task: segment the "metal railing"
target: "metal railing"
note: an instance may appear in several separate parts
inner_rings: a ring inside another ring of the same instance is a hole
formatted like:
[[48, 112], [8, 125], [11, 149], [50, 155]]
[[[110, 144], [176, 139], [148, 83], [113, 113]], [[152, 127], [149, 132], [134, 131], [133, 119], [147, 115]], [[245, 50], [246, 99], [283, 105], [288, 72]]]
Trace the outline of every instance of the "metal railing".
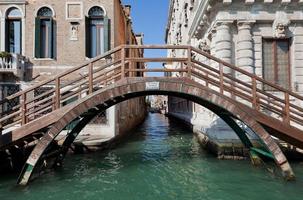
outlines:
[[[24, 125], [45, 115], [68, 105], [71, 99], [79, 98], [94, 93], [102, 88], [126, 77], [135, 77], [142, 76], [147, 72], [155, 72], [176, 73], [180, 77], [186, 77], [195, 81], [200, 84], [218, 92], [227, 97], [232, 99], [238, 103], [244, 104], [259, 112], [280, 120], [284, 124], [297, 127], [303, 127], [303, 107], [303, 97], [289, 90], [283, 88], [212, 56], [207, 53], [189, 46], [155, 46], [157, 45], [146, 46], [128, 45], [115, 48], [105, 54], [95, 58], [79, 66], [69, 70], [39, 84], [10, 96], [3, 100], [0, 105], [10, 101], [18, 100], [19, 104], [6, 113], [1, 113], [0, 123], [3, 129], [11, 127], [17, 124]], [[140, 55], [140, 50], [154, 51], [159, 49], [166, 50], [182, 51], [184, 56], [174, 57], [167, 57], [145, 58]], [[145, 64], [150, 62], [164, 63], [178, 68], [157, 68], [147, 69]], [[276, 92], [263, 91], [264, 86], [273, 88]]]

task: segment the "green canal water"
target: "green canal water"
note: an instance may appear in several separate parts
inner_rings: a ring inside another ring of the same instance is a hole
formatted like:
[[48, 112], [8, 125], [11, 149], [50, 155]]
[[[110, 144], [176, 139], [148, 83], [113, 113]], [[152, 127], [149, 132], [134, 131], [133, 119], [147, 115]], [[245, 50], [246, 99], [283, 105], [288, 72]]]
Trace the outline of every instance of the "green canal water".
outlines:
[[[277, 173], [271, 173], [264, 168], [257, 168], [252, 166], [249, 161], [226, 161], [218, 160], [203, 150], [190, 132], [177, 122], [170, 120], [159, 114], [150, 114], [142, 125], [135, 130], [130, 139], [112, 150], [83, 155], [72, 155], [68, 156], [62, 169], [46, 174], [27, 187], [15, 187], [16, 175], [0, 176], [0, 200], [77, 200], [83, 199], [92, 200], [96, 199], [117, 200], [121, 199], [138, 200], [157, 200], [164, 199], [173, 200], [194, 199], [217, 200], [246, 200], [250, 199], [267, 200], [292, 200], [303, 200], [303, 163], [291, 163], [298, 178], [295, 182], [285, 182]], [[267, 164], [267, 168], [276, 168], [272, 164]]]

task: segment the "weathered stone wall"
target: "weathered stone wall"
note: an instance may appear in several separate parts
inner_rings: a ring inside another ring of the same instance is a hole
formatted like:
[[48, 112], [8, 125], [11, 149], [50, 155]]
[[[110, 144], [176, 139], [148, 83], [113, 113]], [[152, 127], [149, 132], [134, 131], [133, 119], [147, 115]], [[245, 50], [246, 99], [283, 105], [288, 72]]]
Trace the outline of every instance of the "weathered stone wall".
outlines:
[[[5, 51], [5, 26], [6, 12], [9, 8], [16, 7], [22, 12], [22, 54], [28, 58], [30, 62], [30, 66], [28, 66], [26, 80], [25, 82], [20, 82], [15, 78], [6, 76], [1, 81], [6, 83], [21, 84], [21, 88], [25, 88], [44, 80], [68, 69], [76, 66], [89, 60], [86, 56], [86, 32], [85, 17], [87, 17], [89, 9], [95, 6], [100, 6], [105, 11], [105, 15], [110, 19], [110, 49], [123, 44], [137, 44], [135, 34], [133, 33], [130, 15], [130, 7], [123, 7], [120, 0], [57, 0], [53, 1], [45, 0], [30, 0], [26, 1], [22, 0], [9, 0], [4, 2], [0, 2], [0, 45], [1, 51]], [[94, 138], [106, 136], [107, 137], [113, 137], [123, 130], [127, 130], [127, 125], [131, 128], [144, 118], [141, 111], [137, 114], [133, 115], [136, 105], [140, 110], [145, 109], [144, 98], [131, 100], [125, 102], [126, 106], [119, 104], [108, 110], [107, 113], [108, 123], [103, 125], [93, 124], [87, 126], [83, 132], [82, 136], [93, 136]], [[35, 58], [35, 20], [38, 10], [45, 6], [49, 8], [53, 11], [53, 18], [55, 22], [55, 57], [52, 59], [45, 59]], [[77, 24], [77, 38], [72, 38], [71, 26]], [[120, 108], [123, 110], [124, 115], [118, 115]], [[136, 55], [142, 55], [138, 52], [131, 52]], [[117, 123], [121, 120], [121, 126]]]
[[[298, 93], [303, 94], [303, 66], [302, 62], [303, 42], [303, 1], [289, 0], [266, 0], [262, 1], [250, 0], [171, 0], [166, 39], [168, 44], [188, 44], [204, 50], [208, 50], [213, 55], [261, 77], [263, 76], [263, 54], [262, 46], [263, 38], [290, 38], [290, 58], [291, 90]], [[217, 128], [210, 129], [214, 125], [224, 130], [226, 126], [218, 117], [199, 105], [193, 104], [190, 110], [186, 100], [182, 100], [175, 98], [171, 98], [169, 105], [169, 109], [171, 113], [196, 126], [201, 130], [216, 135]], [[179, 56], [185, 53], [181, 51], [175, 52], [170, 50], [167, 56]], [[236, 78], [249, 82], [251, 81], [247, 77], [236, 74]], [[281, 35], [277, 29], [278, 23], [282, 24], [284, 30]], [[215, 63], [203, 60], [204, 62], [216, 67]], [[181, 66], [167, 66], [171, 68], [177, 68]], [[171, 75], [177, 76], [176, 72]], [[208, 124], [203, 123], [207, 120]]]

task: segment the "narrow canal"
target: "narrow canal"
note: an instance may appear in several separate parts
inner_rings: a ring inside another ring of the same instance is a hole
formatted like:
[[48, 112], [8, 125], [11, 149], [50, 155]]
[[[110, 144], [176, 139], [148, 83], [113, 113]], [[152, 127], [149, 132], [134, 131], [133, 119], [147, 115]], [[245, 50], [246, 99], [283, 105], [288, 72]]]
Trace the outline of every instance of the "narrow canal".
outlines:
[[142, 125], [135, 131], [130, 139], [112, 150], [85, 155], [72, 155], [67, 158], [63, 169], [45, 175], [26, 188], [14, 187], [16, 176], [10, 175], [0, 177], [0, 200], [17, 200], [21, 199], [32, 200], [52, 200], [56, 199], [73, 200], [88, 199], [86, 200], [103, 199], [113, 200], [126, 199], [134, 200], [177, 199], [236, 200], [250, 199], [301, 200], [303, 196], [303, 163], [292, 163], [298, 179], [294, 182], [284, 182], [281, 177], [271, 173], [264, 169], [251, 166], [249, 161], [221, 161], [206, 153], [199, 145], [191, 133], [177, 122], [158, 114], [150, 114]]

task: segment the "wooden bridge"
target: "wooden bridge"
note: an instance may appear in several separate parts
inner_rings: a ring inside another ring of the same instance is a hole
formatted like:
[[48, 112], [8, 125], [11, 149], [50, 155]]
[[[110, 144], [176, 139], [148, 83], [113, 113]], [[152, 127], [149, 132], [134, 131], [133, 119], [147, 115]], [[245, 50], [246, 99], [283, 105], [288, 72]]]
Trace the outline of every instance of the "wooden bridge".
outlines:
[[[78, 133], [100, 112], [118, 103], [138, 96], [155, 95], [168, 95], [185, 98], [204, 106], [215, 113], [231, 126], [247, 148], [254, 148], [243, 130], [235, 120], [240, 120], [253, 130], [260, 138], [282, 171], [284, 176], [289, 179], [295, 177], [287, 160], [279, 147], [271, 136], [275, 136], [282, 140], [299, 148], [303, 148], [303, 97], [293, 92], [276, 85], [190, 46], [119, 46], [103, 55], [91, 60], [32, 87], [8, 97], [1, 102], [2, 110], [0, 122], [2, 133], [0, 139], [0, 151], [7, 152], [12, 151], [16, 148], [23, 149], [33, 145], [33, 149], [25, 164], [18, 180], [18, 184], [27, 184], [32, 177], [33, 172], [38, 172], [47, 165], [46, 161], [50, 154], [56, 155], [55, 164], [60, 163]], [[172, 50], [184, 56], [148, 58], [141, 56], [143, 51], [154, 51], [159, 50]], [[77, 123], [68, 134], [63, 144], [59, 147], [55, 140], [56, 136], [71, 122]], [[150, 62], [163, 63], [167, 66], [173, 65], [178, 67], [173, 69], [166, 67], [147, 69], [145, 64]], [[162, 72], [166, 74], [174, 73], [174, 77], [167, 76], [157, 77], [148, 77], [148, 72]]]

